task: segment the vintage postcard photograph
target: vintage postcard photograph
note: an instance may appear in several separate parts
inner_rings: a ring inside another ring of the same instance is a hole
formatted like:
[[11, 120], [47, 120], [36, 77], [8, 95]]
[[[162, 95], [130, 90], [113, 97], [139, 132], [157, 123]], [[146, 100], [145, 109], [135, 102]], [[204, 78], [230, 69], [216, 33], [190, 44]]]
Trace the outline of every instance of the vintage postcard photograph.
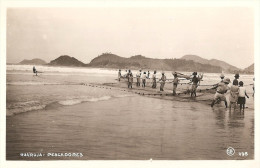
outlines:
[[255, 132], [255, 23], [255, 8], [251, 6], [146, 6], [101, 6], [63, 7], [29, 7], [16, 7], [10, 6], [6, 8], [6, 137], [5, 161], [94, 160], [161, 160], [165, 161], [202, 160], [252, 160], [256, 159]]

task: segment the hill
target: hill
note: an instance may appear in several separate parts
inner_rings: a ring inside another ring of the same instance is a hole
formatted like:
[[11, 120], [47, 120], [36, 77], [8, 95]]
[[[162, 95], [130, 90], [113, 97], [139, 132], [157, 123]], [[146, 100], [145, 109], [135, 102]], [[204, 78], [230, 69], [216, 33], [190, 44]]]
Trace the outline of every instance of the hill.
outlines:
[[63, 55], [59, 57], [54, 60], [53, 60], [47, 65], [58, 66], [84, 66], [87, 65], [73, 57], [71, 57], [67, 55]]
[[182, 57], [179, 59], [191, 60], [195, 62], [203, 64], [207, 64], [215, 66], [217, 66], [221, 67], [223, 71], [234, 73], [235, 72], [240, 71], [240, 69], [223, 61], [222, 61], [215, 59], [208, 60], [196, 55], [186, 55]]
[[38, 58], [34, 58], [36, 59], [29, 60], [25, 59], [19, 63], [17, 64], [28, 65], [43, 65], [47, 63], [43, 60]]
[[190, 60], [178, 59], [156, 59], [148, 58], [144, 56], [140, 55], [133, 56], [129, 58], [121, 57], [117, 55], [109, 53], [105, 53], [93, 59], [88, 65], [88, 66], [93, 67], [108, 68], [125, 69], [149, 69], [153, 70], [155, 69], [159, 70], [178, 71], [186, 71], [211, 72], [215, 72], [220, 73], [223, 69], [220, 67], [207, 64], [203, 64], [195, 62]]
[[243, 70], [244, 73], [250, 74], [254, 74], [254, 64], [251, 65]]

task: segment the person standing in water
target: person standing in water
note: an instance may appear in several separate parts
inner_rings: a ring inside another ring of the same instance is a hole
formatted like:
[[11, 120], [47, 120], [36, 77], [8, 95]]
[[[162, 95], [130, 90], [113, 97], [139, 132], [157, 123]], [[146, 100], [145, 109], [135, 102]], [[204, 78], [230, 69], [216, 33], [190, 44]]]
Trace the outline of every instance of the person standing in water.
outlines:
[[35, 73], [37, 77], [37, 72], [37, 71], [34, 65], [33, 67], [33, 73]]
[[237, 81], [233, 81], [233, 84], [230, 89], [230, 96], [229, 98], [230, 104], [229, 106], [231, 110], [231, 106], [234, 105], [234, 110], [236, 107], [236, 106], [238, 99], [239, 90], [238, 83]]
[[193, 95], [193, 93], [196, 98], [196, 91], [198, 86], [199, 80], [199, 78], [197, 76], [197, 72], [193, 72], [193, 77], [191, 83], [192, 81], [191, 92], [191, 98]]
[[228, 78], [227, 78], [223, 80], [223, 84], [221, 81], [218, 85], [217, 91], [216, 92], [214, 96], [214, 98], [211, 104], [211, 107], [215, 106], [214, 105], [218, 100], [226, 102], [225, 103], [226, 109], [227, 107], [227, 103], [226, 99], [225, 94], [229, 89], [228, 84], [230, 83], [230, 79]]
[[152, 78], [152, 88], [156, 88], [156, 70], [155, 70], [153, 75]]
[[[220, 83], [225, 83], [223, 81], [225, 76], [224, 76], [223, 72], [220, 76], [221, 80]], [[219, 83], [216, 84], [215, 83], [211, 89], [216, 89], [218, 87]]]
[[147, 77], [149, 80], [150, 73], [148, 70]]
[[234, 82], [235, 80], [238, 84], [238, 81], [239, 77], [240, 77], [238, 73], [236, 73], [234, 77], [236, 78], [232, 81]]
[[177, 86], [179, 82], [179, 81], [177, 73], [176, 72], [171, 74], [175, 75], [174, 76], [173, 83], [173, 94], [175, 97], [176, 93]]
[[162, 76], [160, 80], [161, 81], [160, 86], [160, 91], [164, 91], [164, 86], [166, 81], [166, 77], [164, 73], [165, 72], [162, 72]]
[[138, 71], [136, 75], [137, 81], [136, 85], [139, 86], [140, 86], [141, 80], [141, 75], [142, 73], [140, 69], [139, 72]]
[[120, 81], [121, 77], [121, 69], [119, 69], [118, 74], [118, 81]]
[[245, 101], [245, 95], [248, 99], [249, 97], [246, 92], [246, 88], [244, 87], [243, 86], [243, 81], [240, 81], [239, 84], [239, 91], [238, 100], [237, 104], [240, 104], [240, 113], [243, 108], [243, 112], [244, 111], [246, 99]]
[[145, 87], [146, 83], [146, 77], [147, 79], [146, 72], [143, 72], [142, 79], [142, 87]]
[[128, 88], [132, 88], [133, 79], [133, 75], [130, 71], [129, 77], [129, 81]]
[[126, 75], [128, 87], [129, 89], [129, 83], [130, 85], [129, 80], [130, 82], [130, 76], [131, 70], [129, 69]]

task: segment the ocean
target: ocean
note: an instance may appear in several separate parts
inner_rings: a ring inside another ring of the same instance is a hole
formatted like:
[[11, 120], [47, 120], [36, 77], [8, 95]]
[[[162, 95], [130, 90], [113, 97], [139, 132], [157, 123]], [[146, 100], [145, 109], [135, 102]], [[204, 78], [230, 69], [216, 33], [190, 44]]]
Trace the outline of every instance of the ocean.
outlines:
[[[254, 159], [254, 100], [252, 92], [253, 75], [241, 75], [239, 79], [243, 80], [250, 98], [246, 101], [246, 108], [244, 114], [234, 109], [230, 111], [220, 104], [211, 109], [209, 104], [192, 101], [188, 102], [168, 99], [161, 97], [142, 96], [127, 89], [122, 89], [105, 85], [111, 83], [117, 83], [117, 70], [113, 69], [83, 68], [54, 67], [46, 66], [37, 66], [37, 71], [44, 72], [34, 76], [32, 72], [32, 66], [26, 65], [7, 65], [7, 91], [6, 104], [7, 128], [6, 143], [7, 160], [138, 160], [146, 160], [150, 159], [159, 160], [211, 160]], [[201, 89], [209, 88], [211, 84], [218, 83], [220, 74], [204, 73]], [[231, 156], [227, 155], [227, 150], [231, 146], [236, 152]], [[165, 90], [171, 90], [173, 83], [166, 83]], [[185, 90], [188, 86], [184, 84], [179, 86], [178, 90]], [[165, 71], [167, 78], [172, 80], [171, 72]], [[235, 74], [224, 74], [232, 80]], [[186, 74], [192, 74], [189, 72], [182, 72]], [[183, 79], [181, 83], [187, 83]], [[151, 87], [148, 82], [147, 87]]]

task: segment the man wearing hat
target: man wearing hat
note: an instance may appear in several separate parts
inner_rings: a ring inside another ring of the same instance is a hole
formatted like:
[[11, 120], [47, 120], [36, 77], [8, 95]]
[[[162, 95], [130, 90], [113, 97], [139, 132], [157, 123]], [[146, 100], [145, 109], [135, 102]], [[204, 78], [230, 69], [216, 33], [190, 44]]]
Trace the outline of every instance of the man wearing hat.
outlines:
[[[220, 83], [225, 83], [223, 81], [225, 76], [224, 76], [223, 72], [220, 76], [221, 80]], [[214, 84], [212, 89], [216, 89], [218, 87], [219, 83], [215, 84]]]
[[238, 73], [236, 73], [234, 77], [236, 78], [232, 81], [234, 82], [235, 80], [238, 84], [239, 80], [238, 82], [239, 77], [240, 77]]
[[164, 91], [164, 87], [166, 79], [166, 77], [164, 73], [165, 72], [162, 72], [162, 76], [160, 80], [161, 81], [160, 85], [161, 83], [160, 87], [160, 91]]
[[217, 90], [214, 96], [214, 98], [211, 104], [211, 107], [213, 107], [215, 103], [219, 100], [222, 101], [226, 102], [225, 103], [226, 109], [227, 107], [227, 103], [226, 99], [225, 94], [227, 91], [228, 90], [229, 90], [228, 84], [230, 83], [230, 79], [228, 78], [227, 78], [223, 80], [223, 84], [221, 81], [218, 85]]

